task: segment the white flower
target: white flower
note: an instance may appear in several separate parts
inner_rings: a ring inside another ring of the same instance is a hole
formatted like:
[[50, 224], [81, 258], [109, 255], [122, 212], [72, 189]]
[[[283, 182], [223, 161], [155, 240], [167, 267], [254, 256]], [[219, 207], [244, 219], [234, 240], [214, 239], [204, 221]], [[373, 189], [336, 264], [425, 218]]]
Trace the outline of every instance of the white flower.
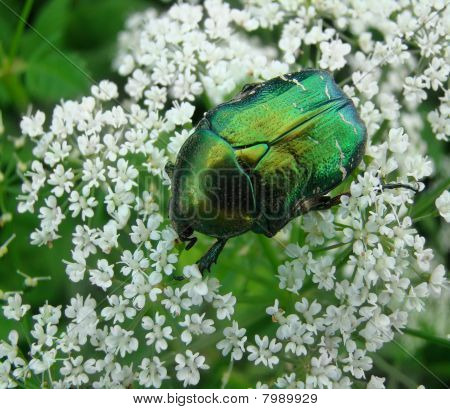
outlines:
[[146, 74], [140, 69], [136, 69], [133, 73], [132, 77], [129, 77], [128, 82], [125, 87], [126, 92], [136, 99], [140, 99], [146, 86], [150, 83], [150, 80], [147, 74]]
[[446, 190], [436, 199], [435, 204], [440, 214], [445, 220], [448, 223], [450, 223], [450, 191]]
[[296, 376], [296, 373], [286, 374], [282, 377], [278, 378], [276, 382], [276, 386], [279, 388], [288, 389], [302, 389], [306, 388], [304, 382], [296, 380]]
[[107, 298], [110, 306], [102, 309], [101, 314], [106, 320], [113, 320], [114, 325], [116, 322], [123, 323], [125, 318], [132, 319], [136, 314], [136, 309], [128, 306], [130, 300], [124, 299], [121, 295], [120, 297], [114, 294]]
[[69, 193], [73, 185], [72, 179], [74, 178], [74, 174], [71, 168], [66, 171], [62, 165], [58, 164], [54, 169], [48, 180], [48, 184], [55, 186], [52, 190], [56, 197], [61, 197], [65, 193]]
[[103, 230], [98, 230], [98, 234], [94, 243], [101, 248], [104, 253], [109, 254], [113, 248], [118, 247], [118, 237], [119, 237], [117, 224], [114, 220], [110, 220], [103, 228]]
[[217, 290], [220, 285], [217, 279], [208, 277], [202, 278], [197, 266], [186, 266], [183, 270], [183, 275], [189, 278], [189, 282], [182, 287], [183, 291], [187, 293], [190, 298], [193, 305], [201, 305], [205, 299], [207, 301], [212, 301]]
[[78, 342], [82, 345], [86, 343], [87, 337], [95, 332], [98, 320], [95, 309], [96, 305], [96, 301], [88, 295], [85, 300], [81, 295], [77, 294], [74, 298], [71, 298], [70, 303], [65, 310], [65, 315], [75, 324], [69, 327], [68, 332], [71, 336], [78, 338]]
[[341, 375], [341, 372], [336, 365], [331, 364], [331, 358], [323, 354], [318, 357], [320, 358], [313, 357], [311, 360], [311, 373], [308, 377], [307, 375], [305, 384], [307, 388], [315, 387], [324, 388], [332, 388], [332, 382], [338, 381]]
[[56, 353], [57, 353], [56, 349], [51, 349], [38, 355], [36, 355], [30, 360], [29, 364], [29, 368], [34, 374], [38, 375], [43, 373], [49, 370], [56, 361]]
[[71, 203], [69, 206], [69, 210], [72, 211], [72, 217], [77, 217], [81, 212], [81, 217], [84, 222], [86, 218], [92, 218], [94, 215], [94, 209], [98, 204], [97, 200], [93, 197], [87, 197], [83, 194], [80, 195], [79, 192], [74, 190], [71, 193], [69, 200]]
[[112, 285], [112, 279], [114, 275], [113, 266], [109, 264], [106, 259], [100, 259], [97, 263], [97, 269], [93, 269], [89, 270], [91, 283], [103, 289], [104, 291]]
[[201, 315], [196, 313], [191, 315], [186, 314], [184, 321], [179, 323], [180, 327], [186, 328], [181, 335], [181, 340], [187, 345], [191, 343], [192, 339], [192, 335], [200, 335], [204, 334], [207, 335], [215, 332], [214, 321], [210, 319], [204, 319], [205, 313]]
[[129, 354], [137, 350], [138, 346], [138, 341], [134, 336], [133, 338], [134, 332], [132, 331], [128, 331], [122, 328], [118, 325], [115, 325], [111, 330], [105, 341], [108, 351], [114, 354], [119, 354], [123, 358], [127, 354]]
[[175, 103], [173, 107], [167, 111], [166, 116], [167, 120], [176, 125], [183, 125], [189, 122], [194, 112], [195, 108], [194, 106], [187, 102], [182, 102], [181, 104]]
[[258, 334], [255, 337], [256, 346], [252, 345], [247, 347], [247, 351], [250, 353], [248, 359], [250, 361], [254, 361], [255, 365], [257, 365], [261, 363], [265, 366], [267, 366], [272, 369], [275, 364], [276, 366], [279, 362], [279, 358], [275, 355], [282, 349], [282, 344], [276, 342], [276, 339], [272, 339], [269, 343], [269, 338], [265, 335], [262, 339]]
[[247, 337], [245, 336], [246, 330], [245, 328], [239, 328], [237, 322], [233, 321], [231, 327], [226, 327], [223, 332], [225, 339], [220, 341], [216, 344], [217, 349], [221, 350], [223, 356], [228, 355], [231, 351], [231, 359], [236, 360], [241, 360], [245, 351], [245, 344]]
[[430, 293], [436, 296], [440, 295], [442, 289], [447, 287], [447, 284], [446, 273], [444, 265], [440, 264], [433, 271], [430, 276], [429, 281], [429, 289]]
[[426, 99], [427, 95], [423, 88], [427, 88], [426, 80], [426, 76], [416, 76], [414, 77], [406, 77], [404, 85], [404, 93], [406, 101], [407, 101], [413, 104], [417, 104]]
[[404, 132], [403, 128], [392, 128], [389, 132], [389, 148], [392, 152], [396, 153], [401, 154], [405, 153], [409, 145], [408, 139], [408, 135]]
[[175, 360], [177, 364], [175, 368], [176, 374], [177, 379], [183, 382], [183, 386], [185, 387], [189, 385], [197, 385], [200, 379], [200, 374], [199, 369], [205, 370], [210, 368], [205, 362], [205, 357], [196, 352], [195, 354], [191, 351], [187, 349], [185, 355], [180, 353], [176, 355]]
[[20, 294], [16, 293], [14, 295], [7, 298], [7, 304], [2, 307], [4, 316], [8, 319], [17, 320], [15, 321], [20, 321], [22, 318], [30, 308], [30, 305], [22, 304], [22, 298]]
[[157, 353], [167, 349], [168, 345], [167, 340], [173, 340], [172, 332], [172, 328], [169, 326], [163, 327], [166, 319], [165, 316], [158, 313], [156, 313], [154, 319], [145, 316], [142, 320], [142, 326], [145, 330], [149, 331], [146, 335], [147, 345], [155, 344], [155, 349]]
[[61, 374], [65, 377], [64, 381], [69, 385], [76, 387], [80, 387], [84, 384], [88, 383], [89, 379], [88, 374], [92, 374], [95, 373], [94, 359], [90, 359], [83, 363], [84, 357], [80, 355], [75, 358], [72, 357], [64, 361], [63, 366], [60, 370]]
[[339, 39], [335, 40], [329, 41], [324, 41], [320, 43], [321, 58], [320, 59], [319, 64], [322, 69], [329, 69], [333, 71], [337, 70], [345, 66], [346, 63], [345, 56], [350, 53], [352, 47], [348, 44], [344, 43]]
[[93, 85], [91, 88], [91, 92], [93, 96], [101, 100], [106, 101], [114, 99], [118, 97], [118, 90], [117, 85], [110, 81], [106, 80], [102, 80], [98, 85]]
[[314, 340], [311, 332], [307, 331], [307, 327], [296, 319], [291, 321], [279, 328], [279, 331], [277, 331], [277, 337], [282, 340], [288, 340], [285, 349], [286, 352], [291, 352], [298, 356], [307, 355], [307, 349], [305, 345], [313, 344]]
[[137, 274], [142, 273], [149, 267], [149, 260], [144, 257], [144, 251], [137, 249], [133, 254], [128, 250], [124, 251], [121, 257], [121, 263], [125, 264], [121, 269], [121, 273], [127, 277], [130, 273], [133, 275]]
[[364, 350], [358, 349], [355, 342], [349, 339], [346, 346], [347, 352], [349, 353], [348, 357], [342, 359], [342, 362], [346, 364], [343, 368], [343, 370], [349, 372], [357, 379], [363, 378], [365, 377], [364, 373], [372, 368], [372, 359], [366, 355]]
[[158, 295], [162, 293], [161, 289], [157, 287], [162, 279], [162, 274], [154, 272], [149, 275], [137, 273], [132, 275], [132, 282], [126, 285], [124, 289], [124, 295], [126, 298], [133, 299], [133, 305], [138, 309], [142, 309], [147, 301], [147, 296], [154, 303], [157, 299]]
[[372, 375], [369, 382], [368, 381], [367, 388], [370, 389], [385, 389], [385, 384], [384, 386], [385, 378], [379, 377]]
[[306, 274], [303, 263], [302, 263], [297, 260], [295, 260], [291, 262], [286, 262], [278, 267], [278, 277], [280, 282], [278, 286], [282, 289], [286, 288], [285, 289], [298, 295], [298, 291], [302, 288], [304, 279]]
[[152, 359], [146, 358], [143, 359], [140, 366], [139, 377], [139, 384], [147, 388], [152, 387], [156, 388], [160, 388], [163, 380], [168, 379], [167, 372], [163, 361], [162, 363], [158, 357], [152, 357]]
[[44, 132], [42, 127], [45, 121], [45, 115], [42, 111], [37, 111], [34, 115], [24, 116], [20, 123], [22, 133], [31, 137], [35, 137], [43, 134]]
[[186, 293], [182, 289], [178, 288], [173, 289], [172, 287], [166, 287], [164, 290], [164, 294], [166, 298], [163, 299], [161, 303], [173, 316], [177, 316], [181, 314], [181, 310], [189, 310], [193, 302], [187, 297], [181, 297]]
[[233, 296], [231, 292], [225, 295], [217, 295], [214, 300], [213, 306], [217, 311], [217, 318], [220, 320], [227, 319], [231, 319], [231, 316], [234, 312], [234, 306], [236, 303], [236, 297]]

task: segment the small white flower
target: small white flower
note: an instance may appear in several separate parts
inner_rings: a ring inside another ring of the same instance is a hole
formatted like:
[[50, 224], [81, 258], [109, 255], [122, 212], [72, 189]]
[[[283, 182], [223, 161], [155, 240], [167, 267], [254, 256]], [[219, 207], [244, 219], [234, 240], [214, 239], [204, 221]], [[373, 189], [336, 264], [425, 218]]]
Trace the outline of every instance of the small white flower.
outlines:
[[383, 377], [379, 377], [372, 375], [369, 382], [368, 381], [367, 388], [370, 389], [385, 389], [385, 384], [384, 386], [385, 378]]
[[191, 343], [192, 339], [192, 335], [200, 335], [205, 334], [207, 335], [215, 332], [214, 321], [210, 319], [204, 319], [205, 313], [201, 315], [196, 313], [191, 315], [186, 314], [184, 321], [179, 323], [180, 327], [186, 328], [181, 335], [181, 340], [187, 345]]
[[345, 66], [346, 63], [345, 56], [350, 53], [351, 49], [350, 45], [342, 42], [340, 39], [329, 41], [324, 41], [320, 43], [321, 58], [320, 59], [319, 64], [322, 69], [329, 69], [333, 71], [337, 70]]
[[407, 150], [409, 145], [408, 136], [404, 131], [403, 128], [392, 128], [389, 132], [389, 148], [393, 153], [403, 154]]
[[275, 338], [269, 341], [269, 338], [265, 335], [262, 339], [258, 334], [255, 337], [256, 346], [252, 345], [247, 347], [247, 351], [250, 353], [248, 359], [250, 361], [254, 361], [255, 365], [257, 365], [261, 363], [265, 366], [267, 366], [272, 369], [275, 364], [276, 366], [279, 362], [279, 358], [275, 354], [279, 352], [282, 348], [282, 344], [277, 342]]
[[42, 127], [45, 121], [45, 115], [42, 111], [37, 111], [34, 115], [24, 116], [20, 123], [21, 130], [23, 134], [32, 137], [32, 138], [43, 134], [44, 132]]
[[178, 288], [173, 289], [172, 287], [166, 287], [164, 290], [164, 294], [166, 298], [163, 299], [161, 303], [173, 316], [179, 316], [182, 310], [189, 310], [193, 302], [188, 298], [182, 296], [186, 293], [182, 289]]
[[183, 125], [190, 121], [195, 109], [195, 107], [188, 102], [183, 102], [179, 104], [175, 101], [173, 108], [167, 111], [166, 116], [167, 120], [176, 125]]
[[435, 204], [440, 214], [445, 220], [448, 223], [450, 223], [450, 191], [446, 190], [436, 199]]
[[217, 349], [221, 350], [223, 356], [228, 355], [231, 351], [231, 358], [234, 360], [241, 360], [245, 351], [245, 344], [247, 337], [245, 336], [246, 330], [245, 328], [239, 328], [237, 322], [234, 320], [231, 327], [226, 327], [223, 332], [225, 339], [220, 341], [216, 344]]
[[231, 319], [231, 315], [233, 315], [234, 311], [234, 306], [236, 303], [236, 297], [233, 296], [231, 292], [225, 295], [217, 295], [213, 302], [213, 306], [217, 311], [217, 318], [220, 320], [227, 319]]
[[296, 380], [296, 376], [295, 372], [290, 374], [286, 374], [282, 377], [278, 378], [276, 382], [276, 386], [279, 388], [288, 389], [302, 389], [306, 388], [304, 382]]
[[4, 316], [8, 319], [17, 320], [15, 321], [20, 321], [30, 308], [30, 305], [22, 304], [22, 298], [19, 293], [15, 293], [14, 295], [7, 298], [7, 304], [2, 307]]
[[125, 318], [132, 319], [136, 314], [136, 310], [133, 308], [128, 306], [129, 300], [125, 299], [121, 296], [113, 295], [107, 297], [110, 306], [102, 309], [101, 314], [106, 320], [113, 320], [114, 325], [116, 322], [123, 323]]
[[137, 249], [133, 254], [128, 250], [124, 251], [121, 257], [121, 263], [125, 264], [121, 269], [121, 273], [127, 277], [131, 272], [132, 275], [144, 272], [149, 266], [149, 260], [144, 257], [144, 251]]
[[91, 92], [93, 96], [100, 100], [106, 101], [114, 99], [118, 97], [118, 90], [117, 85], [110, 81], [106, 80], [102, 80], [98, 85], [93, 85], [91, 88]]
[[146, 335], [147, 345], [151, 345], [155, 344], [155, 349], [157, 353], [167, 349], [168, 345], [167, 340], [173, 340], [172, 332], [172, 328], [169, 326], [163, 327], [166, 319], [165, 316], [158, 313], [156, 313], [154, 319], [145, 316], [142, 320], [142, 326], [145, 330], [149, 331]]
[[446, 273], [444, 265], [440, 264], [433, 271], [430, 276], [429, 281], [429, 289], [430, 293], [436, 296], [440, 295], [442, 289], [447, 287], [447, 284]]
[[158, 288], [158, 284], [162, 281], [162, 274], [154, 272], [149, 275], [138, 273], [132, 274], [132, 282], [126, 285], [124, 289], [124, 295], [126, 298], [133, 299], [133, 305], [138, 309], [142, 309], [147, 301], [147, 296], [154, 303], [157, 299], [158, 295], [162, 293], [162, 289]]
[[89, 270], [91, 283], [103, 289], [104, 291], [112, 285], [112, 279], [114, 275], [113, 266], [109, 264], [106, 259], [100, 259], [97, 263], [97, 269], [93, 269]]
[[197, 385], [200, 380], [200, 374], [199, 369], [204, 370], [209, 369], [209, 365], [205, 364], [205, 357], [196, 352], [195, 354], [191, 351], [187, 349], [185, 354], [180, 353], [176, 355], [175, 360], [177, 364], [175, 368], [176, 372], [176, 376], [178, 380], [183, 382], [183, 386], [185, 387], [189, 385]]
[[60, 370], [60, 372], [65, 378], [65, 382], [75, 387], [79, 387], [84, 384], [88, 383], [89, 379], [88, 374], [95, 374], [94, 359], [90, 359], [83, 363], [84, 357], [80, 355], [75, 358], [71, 357], [63, 362], [63, 366]]
[[152, 359], [146, 358], [143, 359], [140, 366], [139, 377], [139, 384], [147, 388], [152, 387], [156, 388], [160, 388], [163, 380], [168, 379], [167, 372], [163, 361], [162, 363], [158, 357], [152, 357]]
[[111, 328], [109, 335], [105, 338], [105, 343], [108, 349], [108, 351], [114, 354], [119, 354], [123, 358], [127, 354], [131, 353], [137, 350], [138, 346], [138, 341], [134, 336], [134, 331], [128, 331], [122, 328], [118, 325]]

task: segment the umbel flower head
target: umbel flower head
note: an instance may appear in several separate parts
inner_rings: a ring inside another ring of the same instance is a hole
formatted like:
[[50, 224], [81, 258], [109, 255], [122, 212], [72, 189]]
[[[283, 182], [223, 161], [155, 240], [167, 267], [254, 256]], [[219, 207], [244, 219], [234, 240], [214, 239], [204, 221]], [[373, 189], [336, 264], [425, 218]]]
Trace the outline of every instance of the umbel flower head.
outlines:
[[[446, 283], [443, 265], [438, 266], [409, 213], [415, 194], [407, 189], [384, 190], [384, 183], [404, 183], [424, 188], [420, 181], [435, 171], [420, 135], [423, 126], [430, 126], [437, 140], [448, 140], [449, 91], [444, 86], [450, 69], [448, 47], [450, 8], [442, 1], [384, 1], [380, 8], [371, 1], [245, 1], [237, 8], [222, 0], [207, 0], [201, 5], [177, 4], [161, 15], [152, 10], [131, 16], [120, 36], [115, 68], [126, 79], [125, 98], [119, 101], [119, 88], [107, 79], [92, 87], [91, 94], [77, 101], [61, 101], [48, 119], [40, 110], [22, 119], [22, 132], [34, 142], [33, 155], [19, 199], [18, 211], [36, 214], [38, 226], [30, 235], [32, 245], [46, 246], [57, 240], [72, 240], [71, 254], [66, 254], [60, 269], [78, 292], [65, 306], [43, 305], [32, 318], [32, 348], [23, 355], [18, 349], [17, 331], [0, 343], [0, 386], [7, 387], [26, 385], [29, 379], [39, 379], [47, 386], [67, 388], [85, 386], [100, 388], [198, 386], [213, 367], [225, 372], [217, 357], [236, 362], [249, 373], [248, 385], [287, 387], [347, 388], [356, 386], [383, 387], [383, 379], [374, 375], [372, 355], [406, 326], [410, 313], [423, 311], [427, 297], [441, 295]], [[365, 160], [353, 176], [339, 207], [299, 217], [273, 240], [274, 251], [283, 250], [281, 265], [274, 265], [257, 302], [249, 302], [241, 288], [235, 288], [226, 277], [228, 273], [250, 277], [257, 271], [232, 271], [202, 276], [196, 265], [183, 265], [181, 251], [157, 188], [170, 189], [164, 165], [175, 156], [195, 125], [193, 118], [236, 93], [245, 83], [256, 82], [309, 67], [325, 68], [341, 79], [344, 92], [352, 98], [369, 133]], [[2, 311], [7, 319], [26, 320], [30, 310], [19, 293], [8, 297]], [[60, 227], [70, 219], [75, 221], [70, 237], [61, 237]], [[436, 204], [447, 221], [448, 196], [443, 195]], [[423, 107], [428, 113], [419, 113], [418, 106], [436, 91], [439, 97]], [[256, 333], [251, 322], [241, 317], [255, 317], [264, 324]], [[261, 41], [256, 33], [271, 33], [272, 42]], [[188, 279], [178, 282], [172, 278], [181, 272]], [[257, 364], [259, 372], [247, 370]]]

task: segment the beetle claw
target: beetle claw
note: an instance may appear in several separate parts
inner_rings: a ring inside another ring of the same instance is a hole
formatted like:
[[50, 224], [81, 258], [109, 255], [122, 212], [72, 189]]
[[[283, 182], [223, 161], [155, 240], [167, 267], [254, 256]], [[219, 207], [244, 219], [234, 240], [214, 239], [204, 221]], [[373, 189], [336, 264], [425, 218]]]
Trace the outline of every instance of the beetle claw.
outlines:
[[197, 238], [196, 237], [192, 237], [188, 239], [189, 242], [188, 243], [185, 247], [185, 250], [188, 250], [194, 246], [197, 241]]
[[223, 249], [226, 243], [227, 239], [217, 239], [219, 240], [215, 243], [213, 245], [204, 256], [199, 259], [196, 263], [202, 275], [204, 271], [210, 272], [211, 265], [217, 262], [218, 257], [220, 253]]

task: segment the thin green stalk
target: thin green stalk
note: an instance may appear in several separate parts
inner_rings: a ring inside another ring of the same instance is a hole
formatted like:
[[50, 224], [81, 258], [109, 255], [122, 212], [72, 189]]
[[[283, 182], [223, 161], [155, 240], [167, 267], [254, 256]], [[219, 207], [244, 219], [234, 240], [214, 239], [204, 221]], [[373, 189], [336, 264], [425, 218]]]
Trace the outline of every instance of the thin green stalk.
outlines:
[[420, 338], [428, 341], [435, 344], [448, 348], [450, 348], [450, 341], [446, 339], [430, 335], [420, 330], [407, 328], [402, 330], [404, 331], [403, 332], [408, 335]]
[[411, 215], [412, 219], [414, 220], [423, 215], [430, 207], [434, 207], [434, 203], [437, 198], [441, 195], [443, 191], [447, 190], [450, 186], [450, 178], [448, 178], [440, 184], [431, 192], [426, 191], [423, 196], [423, 192], [420, 198], [412, 208]]
[[311, 250], [312, 253], [316, 253], [330, 250], [338, 248], [346, 245], [350, 243], [346, 242], [341, 242], [343, 243], [338, 243], [328, 246]]
[[421, 216], [412, 220], [415, 222], [417, 222], [424, 219], [431, 217], [435, 217], [439, 216], [439, 214], [438, 210], [435, 210], [423, 216]]
[[269, 243], [268, 239], [261, 235], [258, 236], [259, 242], [265, 254], [269, 259], [272, 265], [276, 268], [280, 264], [277, 256], [275, 253], [273, 248]]
[[415, 381], [410, 378], [398, 369], [386, 361], [378, 355], [373, 355], [373, 360], [376, 366], [386, 373], [390, 375], [390, 376], [403, 384], [407, 387], [411, 389], [415, 389], [419, 386]]
[[12, 65], [18, 49], [23, 33], [25, 25], [31, 11], [33, 4], [34, 0], [27, 0], [22, 10], [20, 18], [18, 23], [16, 29], [11, 45], [9, 53], [9, 65]]
[[234, 364], [234, 360], [230, 358], [230, 362], [228, 366], [227, 370], [224, 374], [222, 378], [222, 380], [221, 389], [225, 389], [229, 381], [233, 368]]

